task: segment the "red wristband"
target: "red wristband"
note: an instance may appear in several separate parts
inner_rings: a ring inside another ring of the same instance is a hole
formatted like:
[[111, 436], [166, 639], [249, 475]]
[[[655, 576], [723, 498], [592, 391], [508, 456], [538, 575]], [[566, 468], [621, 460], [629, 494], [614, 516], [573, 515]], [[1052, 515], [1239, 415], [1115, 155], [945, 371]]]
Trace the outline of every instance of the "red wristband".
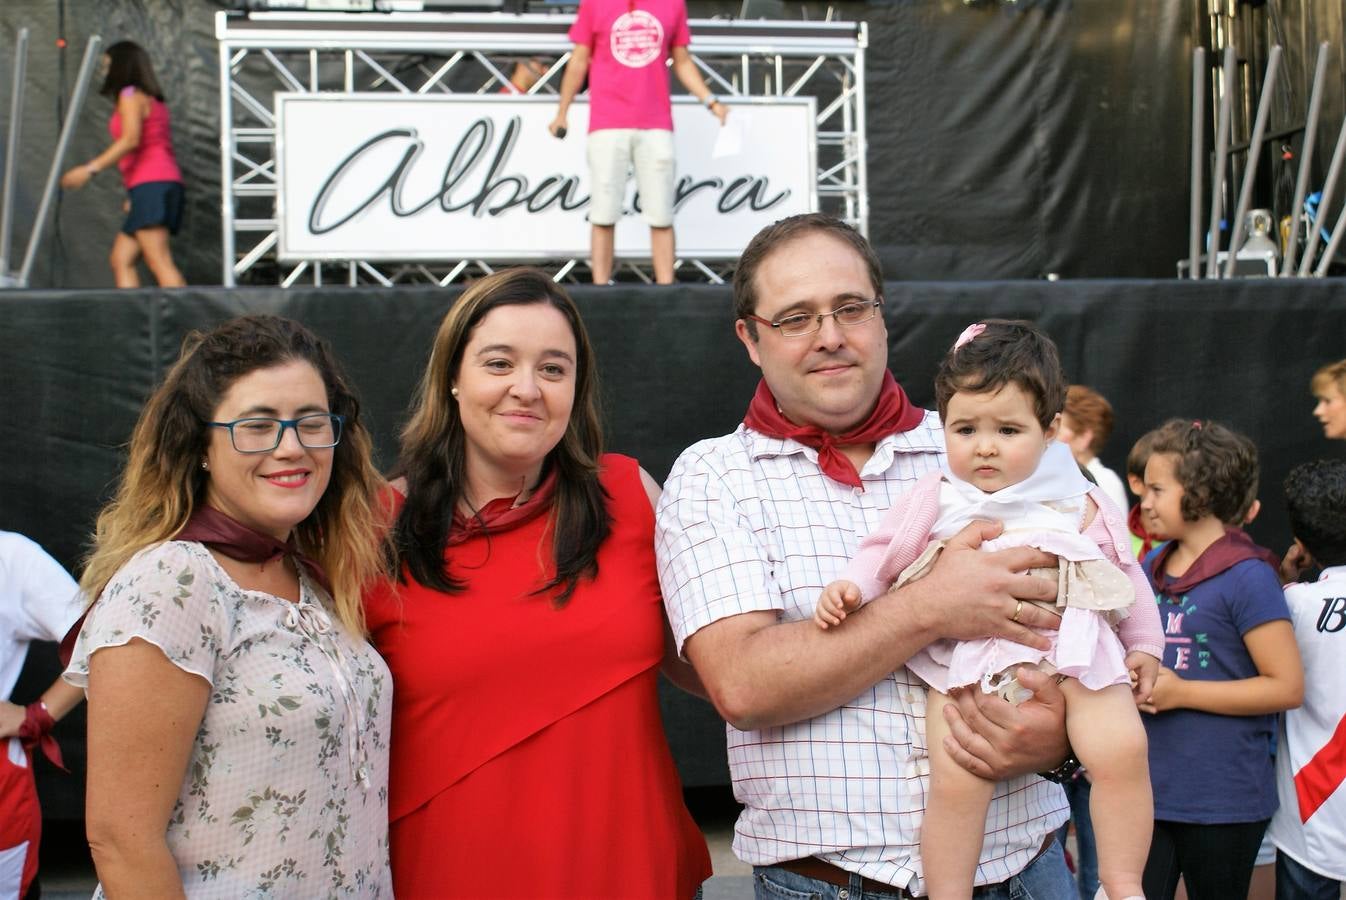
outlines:
[[27, 749], [38, 745], [48, 760], [64, 771], [68, 771], [64, 766], [61, 751], [55, 739], [51, 737], [50, 732], [55, 725], [55, 721], [43, 702], [39, 700], [25, 706], [25, 718], [17, 735]]

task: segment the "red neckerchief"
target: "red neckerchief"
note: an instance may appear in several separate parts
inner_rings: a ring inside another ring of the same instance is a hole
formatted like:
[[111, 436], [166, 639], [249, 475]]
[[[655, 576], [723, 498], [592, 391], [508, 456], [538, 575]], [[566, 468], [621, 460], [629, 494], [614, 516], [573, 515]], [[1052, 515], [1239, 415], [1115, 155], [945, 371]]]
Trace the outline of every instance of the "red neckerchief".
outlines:
[[198, 542], [232, 559], [242, 562], [263, 564], [288, 556], [303, 564], [313, 578], [330, 594], [331, 588], [330, 582], [321, 566], [297, 550], [293, 537], [284, 542], [242, 524], [222, 512], [203, 504], [196, 509], [184, 527], [172, 540]]
[[1256, 544], [1242, 529], [1226, 526], [1224, 535], [1206, 548], [1182, 575], [1168, 581], [1164, 574], [1164, 566], [1179, 542], [1171, 540], [1161, 548], [1151, 569], [1151, 581], [1157, 591], [1176, 598], [1198, 584], [1227, 570], [1236, 564], [1248, 559], [1261, 559], [1276, 570], [1280, 561], [1271, 551]]
[[817, 450], [819, 464], [823, 473], [835, 481], [863, 489], [861, 478], [854, 464], [840, 451], [840, 447], [873, 443], [884, 437], [911, 430], [924, 419], [924, 410], [912, 404], [889, 370], [885, 372], [877, 403], [866, 419], [854, 428], [842, 434], [834, 435], [816, 426], [801, 426], [789, 421], [781, 412], [765, 380], [760, 381], [743, 422], [746, 426], [768, 437], [794, 440], [803, 445]]
[[1155, 548], [1154, 537], [1149, 534], [1142, 523], [1142, 514], [1140, 505], [1136, 504], [1129, 510], [1127, 523], [1130, 533], [1143, 542], [1137, 556], [1140, 562]]
[[[229, 516], [203, 503], [196, 508], [186, 524], [171, 540], [198, 542], [232, 559], [242, 562], [264, 564], [288, 556], [293, 557], [330, 595], [332, 588], [326, 573], [318, 563], [299, 552], [292, 538], [284, 543], [273, 536], [262, 533], [240, 523]], [[93, 604], [91, 604], [61, 640], [58, 652], [63, 665], [68, 665], [79, 633]]]
[[542, 480], [527, 501], [515, 507], [517, 496], [500, 498], [491, 501], [473, 515], [467, 516], [455, 511], [449, 533], [446, 540], [446, 547], [460, 544], [479, 534], [501, 531], [529, 521], [549, 509], [557, 480], [555, 467]]

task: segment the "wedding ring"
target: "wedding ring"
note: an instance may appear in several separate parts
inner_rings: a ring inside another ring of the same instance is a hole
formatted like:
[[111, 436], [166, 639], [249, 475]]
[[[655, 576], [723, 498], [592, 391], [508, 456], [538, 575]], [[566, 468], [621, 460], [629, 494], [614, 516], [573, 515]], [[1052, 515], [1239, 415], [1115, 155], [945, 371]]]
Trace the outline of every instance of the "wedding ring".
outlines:
[[1017, 623], [1019, 622], [1019, 618], [1023, 608], [1023, 601], [1017, 599], [1015, 609], [1013, 614], [1011, 617], [1011, 621]]

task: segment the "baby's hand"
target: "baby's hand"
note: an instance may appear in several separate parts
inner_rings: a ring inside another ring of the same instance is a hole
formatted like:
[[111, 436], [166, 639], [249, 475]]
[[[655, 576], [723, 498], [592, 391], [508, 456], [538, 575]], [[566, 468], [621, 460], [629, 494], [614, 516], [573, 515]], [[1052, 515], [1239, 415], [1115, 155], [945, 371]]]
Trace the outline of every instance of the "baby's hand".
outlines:
[[839, 625], [849, 612], [859, 608], [861, 604], [861, 591], [857, 585], [848, 581], [840, 580], [831, 583], [825, 587], [815, 610], [815, 623], [824, 630], [830, 626]]
[[1151, 700], [1154, 687], [1160, 666], [1159, 660], [1147, 653], [1136, 651], [1132, 651], [1125, 656], [1125, 664], [1130, 673], [1133, 695], [1137, 704], [1147, 703]]

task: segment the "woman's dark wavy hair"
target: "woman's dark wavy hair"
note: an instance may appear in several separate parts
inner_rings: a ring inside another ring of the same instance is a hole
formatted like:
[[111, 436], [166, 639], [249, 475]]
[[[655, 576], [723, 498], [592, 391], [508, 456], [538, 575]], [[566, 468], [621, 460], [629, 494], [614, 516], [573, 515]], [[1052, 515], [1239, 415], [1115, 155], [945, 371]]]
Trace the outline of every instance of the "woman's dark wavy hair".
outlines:
[[1291, 531], [1318, 564], [1325, 567], [1346, 564], [1346, 460], [1318, 460], [1299, 465], [1290, 471], [1284, 483], [1284, 488]]
[[946, 418], [949, 401], [955, 392], [985, 393], [997, 391], [1013, 382], [1033, 398], [1035, 415], [1043, 428], [1048, 428], [1057, 414], [1064, 408], [1067, 386], [1055, 344], [1031, 322], [1020, 320], [989, 319], [982, 322], [984, 330], [973, 339], [950, 351], [943, 360], [935, 378], [936, 402], [941, 419]]
[[1257, 494], [1259, 475], [1258, 450], [1250, 439], [1217, 422], [1209, 420], [1171, 419], [1153, 432], [1153, 441], [1150, 447], [1150, 458], [1157, 454], [1176, 455], [1175, 478], [1183, 488], [1180, 508], [1184, 521], [1194, 521], [1211, 514], [1227, 525], [1241, 526]]
[[611, 519], [598, 473], [603, 441], [598, 405], [597, 369], [589, 338], [572, 299], [544, 271], [523, 266], [492, 274], [469, 287], [446, 315], [436, 335], [429, 362], [413, 403], [410, 419], [403, 432], [398, 472], [407, 480], [406, 500], [395, 525], [393, 565], [400, 574], [406, 566], [415, 582], [449, 594], [464, 591], [467, 582], [452, 573], [445, 552], [454, 512], [464, 494], [467, 439], [456, 402], [450, 392], [475, 327], [493, 310], [508, 305], [547, 305], [559, 311], [568, 321], [577, 347], [575, 397], [570, 420], [562, 439], [546, 458], [543, 469], [556, 471], [557, 480], [550, 520], [556, 575], [538, 589], [538, 594], [561, 588], [554, 601], [559, 607], [569, 600], [580, 578], [597, 575], [597, 551], [609, 534]]
[[142, 47], [132, 41], [124, 40], [111, 45], [105, 52], [109, 59], [109, 68], [100, 91], [100, 95], [115, 99], [126, 86], [133, 86], [163, 102], [164, 94], [155, 74], [149, 55]]

